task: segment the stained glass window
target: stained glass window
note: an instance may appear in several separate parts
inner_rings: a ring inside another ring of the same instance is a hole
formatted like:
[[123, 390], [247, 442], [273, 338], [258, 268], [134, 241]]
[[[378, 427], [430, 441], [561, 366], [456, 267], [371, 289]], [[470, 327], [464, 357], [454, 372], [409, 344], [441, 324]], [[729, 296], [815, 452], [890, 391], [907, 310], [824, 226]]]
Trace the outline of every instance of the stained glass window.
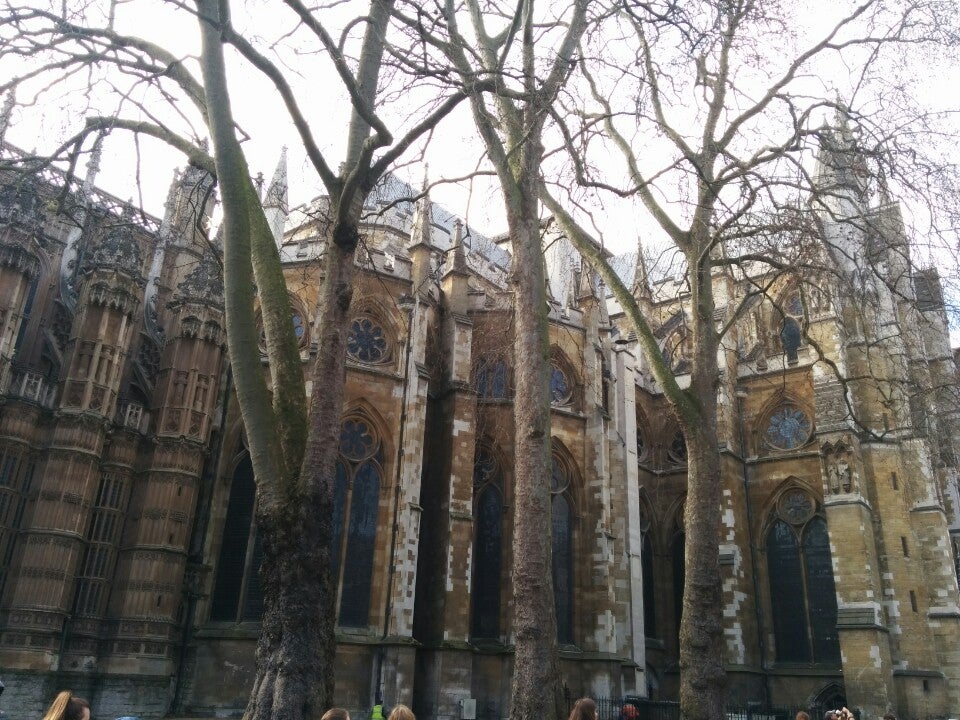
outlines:
[[802, 410], [792, 404], [785, 404], [775, 411], [770, 418], [766, 431], [766, 438], [768, 443], [775, 448], [783, 450], [792, 450], [805, 444], [810, 436], [812, 428], [811, 422]]
[[349, 418], [341, 425], [340, 456], [336, 469], [334, 504], [332, 523], [331, 561], [340, 583], [340, 601], [339, 624], [346, 627], [366, 627], [369, 623], [373, 566], [375, 553], [383, 458], [382, 443], [372, 427], [362, 418]]
[[567, 374], [557, 364], [551, 363], [550, 386], [550, 391], [551, 403], [554, 405], [566, 405], [570, 403], [572, 392], [569, 380]]
[[552, 570], [557, 628], [557, 641], [562, 644], [570, 644], [574, 643], [573, 632], [573, 579], [571, 514], [568, 500], [561, 494], [554, 494], [552, 501]]
[[474, 568], [473, 573], [471, 633], [474, 638], [498, 638], [500, 633], [500, 606], [503, 515], [502, 482], [498, 466], [490, 453], [482, 448], [477, 454], [474, 471], [474, 484], [476, 491]]
[[777, 520], [767, 537], [767, 553], [772, 612], [776, 645], [776, 657], [779, 662], [806, 662], [810, 660], [810, 651], [807, 635], [807, 626], [800, 552], [795, 532], [787, 523]]
[[387, 341], [382, 327], [369, 317], [360, 317], [352, 321], [347, 340], [347, 352], [350, 357], [360, 362], [371, 364], [381, 362], [387, 358]]
[[[255, 496], [255, 483], [253, 469], [249, 456], [245, 456], [234, 471], [227, 508], [227, 513], [217, 567], [209, 620], [234, 622], [238, 621], [244, 575], [247, 564], [248, 548], [254, 516]], [[259, 572], [258, 565], [251, 570]]]
[[294, 332], [297, 339], [300, 340], [304, 337], [306, 330], [302, 316], [298, 313], [294, 312], [292, 315], [292, 323], [294, 328]]
[[347, 544], [343, 572], [339, 623], [348, 627], [362, 627], [368, 625], [372, 575], [379, 504], [380, 475], [378, 467], [370, 460], [358, 467], [354, 475], [349, 515], [349, 525], [346, 536]]
[[838, 633], [836, 629], [837, 615], [836, 595], [826, 522], [822, 516], [814, 515], [802, 526], [783, 514], [785, 508], [794, 507], [789, 503], [780, 503], [780, 518], [775, 521], [767, 537], [767, 555], [770, 593], [774, 627], [776, 660], [783, 662], [839, 664], [840, 656]]
[[476, 386], [478, 395], [483, 398], [499, 399], [508, 397], [507, 365], [501, 358], [488, 361], [484, 360], [478, 365], [476, 373]]

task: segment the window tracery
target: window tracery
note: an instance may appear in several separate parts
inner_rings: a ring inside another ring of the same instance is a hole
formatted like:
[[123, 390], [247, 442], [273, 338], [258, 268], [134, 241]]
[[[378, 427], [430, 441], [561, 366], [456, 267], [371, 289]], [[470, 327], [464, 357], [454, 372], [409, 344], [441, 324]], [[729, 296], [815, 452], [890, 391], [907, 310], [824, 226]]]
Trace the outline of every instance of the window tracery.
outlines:
[[551, 492], [552, 548], [552, 572], [557, 629], [557, 641], [561, 644], [570, 644], [574, 643], [573, 624], [573, 517], [571, 505], [567, 493], [570, 488], [571, 472], [560, 456], [555, 453], [552, 459]]
[[347, 352], [349, 357], [358, 362], [366, 364], [376, 364], [384, 362], [389, 359], [389, 345], [384, 329], [380, 323], [370, 316], [361, 316], [354, 319], [351, 323], [347, 339]]
[[839, 664], [839, 642], [836, 628], [837, 606], [828, 534], [825, 519], [818, 511], [816, 500], [803, 488], [790, 488], [778, 499], [766, 541], [769, 592], [773, 613], [776, 658], [778, 662], [793, 662]]
[[476, 638], [498, 638], [500, 634], [500, 609], [503, 523], [503, 482], [500, 467], [494, 455], [486, 448], [482, 447], [477, 451], [474, 468], [475, 528], [475, 543], [473, 572], [471, 635]]
[[332, 558], [339, 570], [340, 594], [339, 625], [346, 627], [366, 627], [369, 622], [373, 569], [384, 459], [383, 443], [374, 426], [363, 417], [353, 416], [341, 423], [340, 456], [336, 465], [333, 523]]
[[764, 436], [768, 445], [777, 450], [793, 450], [804, 445], [809, 441], [812, 431], [812, 423], [806, 412], [795, 404], [788, 402], [783, 402], [769, 415], [764, 432]]
[[479, 397], [487, 399], [506, 399], [509, 395], [508, 368], [506, 362], [500, 357], [482, 357], [475, 367], [474, 373], [476, 390]]

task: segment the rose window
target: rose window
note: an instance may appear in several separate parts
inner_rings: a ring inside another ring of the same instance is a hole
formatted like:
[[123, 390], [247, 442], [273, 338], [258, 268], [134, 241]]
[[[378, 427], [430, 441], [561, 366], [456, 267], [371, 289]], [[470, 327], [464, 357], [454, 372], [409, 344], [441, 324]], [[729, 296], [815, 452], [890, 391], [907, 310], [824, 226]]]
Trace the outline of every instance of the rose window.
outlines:
[[805, 444], [810, 437], [812, 426], [806, 414], [800, 409], [792, 405], [784, 405], [771, 416], [766, 431], [766, 440], [772, 447], [783, 450], [792, 450]]
[[565, 372], [556, 365], [551, 365], [550, 384], [550, 396], [552, 405], [564, 405], [569, 404], [571, 398], [572, 392], [569, 380]]
[[383, 329], [370, 318], [362, 317], [352, 321], [347, 341], [347, 352], [350, 357], [362, 363], [378, 363], [386, 359], [387, 353], [387, 342]]

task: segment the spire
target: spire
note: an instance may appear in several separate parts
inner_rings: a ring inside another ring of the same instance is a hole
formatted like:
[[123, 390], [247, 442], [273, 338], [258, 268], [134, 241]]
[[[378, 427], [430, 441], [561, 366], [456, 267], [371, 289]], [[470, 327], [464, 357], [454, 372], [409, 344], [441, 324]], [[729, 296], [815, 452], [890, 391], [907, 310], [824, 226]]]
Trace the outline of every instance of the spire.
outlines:
[[82, 188], [82, 193], [84, 198], [89, 198], [95, 186], [97, 175], [100, 169], [105, 132], [101, 130], [98, 134], [95, 141], [88, 161], [86, 165], [86, 173]]
[[0, 146], [2, 146], [7, 131], [11, 123], [13, 109], [15, 105], [15, 94], [13, 88], [8, 92], [1, 111], [0, 112]]
[[848, 202], [861, 203], [868, 189], [866, 180], [868, 171], [866, 160], [858, 142], [848, 106], [838, 98], [835, 104], [835, 112], [832, 126], [826, 123], [819, 130], [820, 147], [817, 157], [815, 184], [817, 189], [836, 200], [843, 196]]
[[598, 300], [595, 288], [595, 275], [591, 266], [587, 262], [582, 261], [579, 275], [576, 298], [579, 303], [589, 300]]
[[425, 166], [423, 186], [420, 199], [417, 203], [413, 226], [410, 239], [409, 249], [421, 244], [432, 247], [432, 204], [429, 195], [428, 170]]
[[469, 269], [467, 264], [465, 251], [463, 241], [463, 227], [459, 218], [454, 221], [454, 232], [452, 240], [452, 257], [449, 263], [449, 266], [445, 274], [457, 273], [465, 275], [469, 275]]
[[641, 239], [638, 236], [637, 243], [637, 256], [636, 260], [632, 292], [634, 297], [649, 300], [651, 299], [651, 292], [647, 270], [644, 257], [644, 251]]
[[287, 147], [283, 146], [277, 165], [270, 183], [264, 195], [263, 202], [263, 207], [277, 246], [281, 245], [283, 241], [283, 234], [288, 215], [288, 182], [287, 159]]

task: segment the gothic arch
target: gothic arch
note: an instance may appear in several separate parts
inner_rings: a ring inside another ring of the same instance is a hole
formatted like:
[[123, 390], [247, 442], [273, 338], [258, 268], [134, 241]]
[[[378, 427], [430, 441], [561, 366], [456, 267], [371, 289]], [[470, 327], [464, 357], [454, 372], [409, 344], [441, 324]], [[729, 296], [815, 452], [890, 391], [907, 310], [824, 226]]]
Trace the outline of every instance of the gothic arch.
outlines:
[[551, 444], [552, 475], [551, 480], [551, 508], [552, 566], [554, 602], [557, 619], [557, 638], [559, 644], [573, 644], [577, 641], [578, 611], [576, 599], [579, 578], [583, 576], [577, 561], [583, 555], [578, 551], [583, 542], [580, 529], [584, 500], [583, 478], [576, 463], [571, 454], [558, 438], [553, 437]]
[[504, 628], [502, 609], [505, 605], [503, 595], [508, 565], [509, 544], [506, 494], [509, 484], [505, 479], [503, 455], [499, 448], [490, 438], [485, 437], [477, 441], [473, 473], [473, 512], [474, 522], [470, 596], [470, 634], [472, 638], [499, 641]]
[[845, 689], [841, 682], [831, 681], [824, 685], [821, 689], [809, 696], [807, 705], [814, 713], [814, 720], [822, 717], [826, 710], [845, 707], [847, 703]]
[[345, 403], [340, 418], [341, 425], [346, 420], [351, 417], [359, 418], [372, 425], [383, 446], [384, 461], [383, 466], [384, 470], [394, 471], [396, 451], [394, 444], [392, 431], [383, 416], [374, 405], [362, 398], [358, 398]]
[[765, 538], [777, 516], [778, 509], [785, 502], [787, 495], [794, 491], [806, 492], [813, 500], [815, 507], [815, 511], [819, 511], [821, 507], [821, 500], [819, 489], [811, 482], [791, 475], [780, 482], [769, 496], [758, 513], [760, 520], [757, 537]]
[[781, 389], [767, 401], [756, 417], [751, 434], [753, 441], [753, 453], [758, 456], [773, 453], [796, 451], [811, 444], [815, 439], [814, 413], [810, 404]]

